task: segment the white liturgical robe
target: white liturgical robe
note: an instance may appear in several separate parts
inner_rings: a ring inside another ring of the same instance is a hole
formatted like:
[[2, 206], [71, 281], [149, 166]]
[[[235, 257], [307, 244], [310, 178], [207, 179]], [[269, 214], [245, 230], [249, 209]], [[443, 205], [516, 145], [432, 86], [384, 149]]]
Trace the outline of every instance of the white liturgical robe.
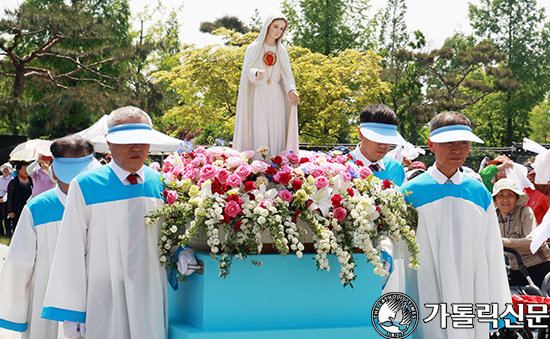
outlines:
[[40, 318], [43, 303], [57, 239], [58, 229], [65, 209], [62, 202], [67, 196], [57, 187], [41, 194], [30, 201], [23, 209], [15, 232], [11, 242], [8, 254], [0, 274], [0, 327], [19, 332], [22, 339], [48, 339], [65, 338], [58, 322]]
[[159, 265], [158, 242], [160, 235], [160, 222], [151, 225], [146, 223], [145, 216], [163, 204], [160, 174], [145, 166], [144, 183], [133, 185], [124, 185], [109, 165], [78, 175], [71, 183], [65, 212], [59, 233], [59, 237], [43, 309], [42, 316], [53, 320], [86, 323], [86, 339], [125, 338], [165, 338], [167, 334], [167, 297], [165, 269]]
[[418, 211], [419, 216], [418, 229], [416, 234], [419, 247], [420, 268], [416, 270], [406, 267], [406, 293], [416, 301], [420, 312], [419, 325], [413, 333], [413, 338], [487, 339], [489, 335], [489, 324], [474, 322], [474, 329], [453, 328], [451, 317], [445, 317], [446, 329], [441, 328], [441, 308], [435, 319], [425, 323], [421, 320], [430, 317], [432, 309], [424, 305], [429, 304], [446, 303], [448, 313], [452, 312], [452, 304], [473, 304], [473, 314], [478, 304], [498, 304], [498, 314], [504, 312], [506, 303], [512, 303], [505, 268], [502, 243], [498, 224], [491, 196], [481, 183], [461, 173], [452, 177], [453, 184], [444, 184], [446, 177], [433, 166], [427, 172], [401, 186], [400, 191], [411, 193], [405, 197]]

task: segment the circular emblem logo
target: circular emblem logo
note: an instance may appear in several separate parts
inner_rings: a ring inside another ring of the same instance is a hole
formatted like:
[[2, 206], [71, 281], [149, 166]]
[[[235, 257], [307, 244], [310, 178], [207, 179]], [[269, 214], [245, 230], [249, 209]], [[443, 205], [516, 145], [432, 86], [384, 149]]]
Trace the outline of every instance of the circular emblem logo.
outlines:
[[404, 338], [410, 335], [414, 330], [418, 323], [418, 308], [415, 302], [408, 296], [402, 293], [387, 293], [379, 298], [375, 303], [372, 309], [372, 322], [375, 329], [379, 334], [385, 338]]

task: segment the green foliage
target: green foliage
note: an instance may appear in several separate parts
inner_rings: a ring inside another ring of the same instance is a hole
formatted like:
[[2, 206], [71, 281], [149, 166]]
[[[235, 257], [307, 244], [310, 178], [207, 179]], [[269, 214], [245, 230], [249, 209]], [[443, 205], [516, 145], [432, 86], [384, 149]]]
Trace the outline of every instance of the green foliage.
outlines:
[[550, 143], [550, 104], [547, 97], [546, 100], [533, 109], [530, 113], [530, 117], [531, 133], [529, 138], [539, 143]]
[[[355, 136], [358, 114], [367, 104], [375, 102], [380, 94], [387, 91], [387, 87], [380, 81], [380, 58], [372, 52], [344, 51], [335, 56], [327, 56], [298, 47], [290, 47], [288, 51], [301, 100], [298, 110], [301, 141], [319, 144], [349, 141], [350, 136]], [[170, 135], [183, 137], [202, 128], [205, 135], [198, 138], [201, 143], [208, 141], [208, 137], [221, 138], [227, 141], [232, 139], [238, 89], [242, 65], [247, 46], [256, 37], [258, 33], [248, 33], [242, 36], [228, 30], [220, 29], [214, 33], [223, 35], [228, 43], [226, 47], [218, 46], [208, 46], [201, 48], [186, 45], [179, 56], [183, 63], [169, 71], [161, 71], [154, 74], [158, 81], [177, 93], [179, 103], [170, 109], [163, 119], [165, 124], [171, 126]]]
[[207, 33], [211, 33], [217, 29], [223, 27], [227, 29], [232, 30], [239, 33], [244, 34], [250, 31], [250, 30], [239, 18], [235, 16], [226, 15], [217, 19], [213, 22], [201, 22], [199, 29], [200, 32]]
[[282, 2], [282, 11], [286, 16], [289, 22], [288, 31], [292, 37], [291, 41], [293, 45], [306, 48], [313, 52], [318, 52], [325, 55], [335, 55], [348, 49], [366, 50], [375, 46], [374, 31], [375, 20], [369, 20], [368, 11], [370, 7], [369, 0], [287, 0]]
[[[486, 125], [485, 131], [493, 133], [482, 137], [511, 146], [513, 141], [521, 141], [523, 137], [528, 136], [530, 132], [528, 124], [529, 113], [540, 102], [544, 99], [550, 89], [550, 59], [548, 51], [550, 47], [550, 31], [543, 8], [538, 8], [535, 0], [504, 1], [500, 0], [482, 0], [479, 6], [470, 4], [469, 11], [470, 20], [476, 36], [480, 39], [487, 39], [493, 42], [497, 49], [507, 56], [500, 66], [511, 71], [510, 82], [515, 85], [500, 94], [483, 99], [475, 113], [480, 116], [479, 122]], [[483, 116], [484, 108], [490, 108], [494, 111], [489, 113], [496, 119], [486, 120]], [[486, 102], [496, 100], [500, 102]]]

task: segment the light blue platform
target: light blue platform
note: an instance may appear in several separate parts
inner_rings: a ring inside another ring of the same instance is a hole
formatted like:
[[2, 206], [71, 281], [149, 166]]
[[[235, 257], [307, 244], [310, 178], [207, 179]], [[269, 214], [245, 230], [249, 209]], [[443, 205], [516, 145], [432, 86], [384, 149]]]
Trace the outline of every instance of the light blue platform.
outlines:
[[[237, 338], [241, 339], [254, 338], [316, 338], [378, 338], [379, 336], [372, 326], [371, 319], [371, 310], [374, 303], [381, 295], [382, 278], [373, 273], [373, 269], [362, 254], [356, 254], [356, 269], [357, 279], [353, 284], [355, 288], [345, 287], [340, 283], [338, 275], [340, 268], [337, 258], [333, 255], [329, 256], [331, 272], [317, 271], [313, 254], [306, 254], [300, 259], [292, 255], [284, 257], [274, 254], [250, 256], [246, 262], [242, 260], [233, 260], [230, 275], [225, 279], [219, 278], [218, 262], [212, 259], [207, 253], [196, 251], [196, 257], [205, 263], [205, 275], [192, 274], [185, 283], [180, 283], [178, 291], [169, 290], [169, 310], [170, 320], [169, 339]], [[250, 260], [260, 260], [264, 264], [259, 268], [251, 264]]]

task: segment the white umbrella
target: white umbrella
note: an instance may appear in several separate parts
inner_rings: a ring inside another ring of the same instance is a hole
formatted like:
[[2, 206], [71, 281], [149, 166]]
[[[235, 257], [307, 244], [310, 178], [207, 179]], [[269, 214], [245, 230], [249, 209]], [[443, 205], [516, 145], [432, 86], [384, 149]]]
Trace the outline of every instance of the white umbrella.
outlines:
[[37, 139], [33, 139], [20, 144], [14, 148], [10, 154], [10, 161], [32, 161], [37, 159], [39, 154], [47, 155], [51, 156], [50, 147], [52, 141], [48, 140]]

